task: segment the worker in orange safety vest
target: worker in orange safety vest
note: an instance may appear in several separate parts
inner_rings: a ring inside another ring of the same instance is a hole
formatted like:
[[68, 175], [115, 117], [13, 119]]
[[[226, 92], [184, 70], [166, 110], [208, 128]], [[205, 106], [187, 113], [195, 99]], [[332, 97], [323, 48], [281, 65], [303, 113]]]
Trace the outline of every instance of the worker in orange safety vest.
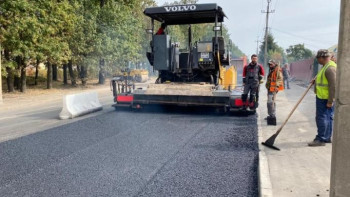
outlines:
[[270, 60], [268, 64], [269, 64], [269, 68], [270, 68], [266, 83], [266, 87], [268, 92], [268, 98], [267, 102], [268, 114], [269, 116], [266, 118], [268, 125], [277, 125], [276, 116], [276, 102], [275, 104], [276, 95], [279, 91], [283, 91], [284, 90], [283, 83], [283, 77], [282, 70], [278, 64], [274, 60]]

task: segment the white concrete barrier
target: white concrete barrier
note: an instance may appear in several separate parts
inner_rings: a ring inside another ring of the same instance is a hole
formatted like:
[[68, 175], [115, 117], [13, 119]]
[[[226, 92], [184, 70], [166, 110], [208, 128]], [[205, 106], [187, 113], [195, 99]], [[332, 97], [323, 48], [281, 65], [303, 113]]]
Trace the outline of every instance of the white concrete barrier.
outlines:
[[61, 112], [60, 113], [59, 118], [62, 119], [67, 119], [76, 117], [80, 116], [97, 111], [102, 110], [102, 106], [100, 102], [99, 101], [97, 92], [88, 92], [84, 93], [74, 94], [64, 96], [63, 101], [63, 107]]

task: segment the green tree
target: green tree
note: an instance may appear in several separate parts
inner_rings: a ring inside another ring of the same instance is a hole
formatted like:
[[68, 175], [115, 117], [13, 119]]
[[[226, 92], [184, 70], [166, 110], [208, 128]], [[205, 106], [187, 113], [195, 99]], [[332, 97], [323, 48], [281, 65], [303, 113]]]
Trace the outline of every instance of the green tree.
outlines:
[[14, 73], [20, 72], [21, 80], [16, 80], [20, 83], [17, 85], [23, 93], [26, 91], [26, 67], [30, 62], [30, 57], [35, 56], [35, 43], [39, 36], [40, 24], [36, 16], [36, 8], [34, 4], [25, 0], [21, 0], [11, 1], [9, 0], [5, 1], [1, 1], [0, 6], [1, 10], [0, 21], [1, 26], [0, 31], [0, 42], [2, 42], [3, 47], [5, 51], [5, 60], [4, 65], [11, 76], [14, 70], [19, 71]]
[[[267, 40], [267, 44], [268, 60], [271, 59], [278, 57], [279, 58], [275, 61], [280, 61], [281, 65], [282, 64], [286, 62], [286, 55], [283, 48], [278, 45], [274, 38], [272, 34], [268, 34]], [[260, 45], [260, 50], [258, 55], [259, 57], [259, 62], [264, 62], [265, 58], [265, 53], [264, 55], [265, 47], [265, 40], [261, 46]], [[263, 65], [266, 66], [268, 65]]]
[[296, 44], [291, 46], [287, 49], [286, 49], [288, 61], [291, 62], [297, 61], [310, 58], [313, 56], [312, 51], [306, 48], [305, 48], [304, 44]]
[[40, 38], [37, 43], [37, 54], [32, 58], [39, 59], [39, 56], [43, 57], [43, 61], [46, 62], [47, 70], [47, 87], [48, 89], [52, 88], [52, 82], [53, 72], [56, 68], [56, 80], [57, 78], [57, 65], [61, 65], [67, 62], [71, 56], [71, 51], [69, 47], [69, 41], [75, 30], [74, 24], [76, 19], [76, 15], [74, 13], [74, 8], [69, 1], [44, 0], [42, 1], [37, 1], [37, 9], [41, 13], [37, 16], [41, 22], [42, 26], [42, 30]]
[[274, 60], [280, 65], [283, 63], [284, 63], [284, 59], [283, 54], [279, 51], [274, 50], [270, 50], [268, 54], [269, 57]]
[[[72, 7], [70, 5], [68, 0], [40, 0], [36, 1], [20, 0], [5, 0], [0, 2], [1, 11], [0, 20], [2, 26], [0, 30], [1, 40], [4, 46], [6, 57], [5, 65], [9, 75], [8, 83], [12, 83], [12, 69], [18, 70], [21, 76], [20, 85], [20, 91], [26, 92], [26, 67], [31, 64], [37, 64], [37, 61], [47, 62], [48, 70], [48, 88], [52, 87], [50, 79], [51, 73], [51, 65], [59, 63], [66, 60], [70, 55], [70, 51], [68, 45], [68, 38], [73, 31], [72, 21], [75, 17]], [[12, 91], [11, 87], [9, 90]]]
[[[137, 0], [132, 1], [120, 0], [97, 0], [84, 3], [88, 4], [88, 10], [86, 4], [82, 7], [89, 12], [84, 11], [82, 15], [85, 20], [89, 20], [92, 28], [88, 35], [79, 35], [80, 38], [87, 38], [91, 37], [93, 39], [83, 40], [77, 43], [78, 45], [80, 42], [87, 43], [85, 48], [90, 50], [84, 50], [84, 55], [79, 58], [81, 66], [81, 78], [86, 78], [85, 70], [98, 71], [99, 83], [103, 84], [106, 73], [111, 72], [110, 73], [123, 67], [129, 62], [137, 62], [144, 58], [144, 53], [140, 54], [144, 47], [144, 41], [146, 36], [145, 27], [145, 22], [143, 12], [144, 8], [151, 4], [154, 4], [154, 1], [147, 0], [143, 1]], [[89, 66], [89, 69], [83, 68]], [[81, 27], [82, 29], [86, 27]]]
[[69, 48], [71, 52], [71, 56], [67, 63], [67, 67], [69, 74], [72, 86], [76, 86], [76, 75], [73, 69], [75, 65], [78, 71], [83, 71], [78, 74], [84, 85], [87, 79], [87, 75], [86, 70], [82, 64], [87, 62], [86, 59], [92, 59], [91, 56], [93, 56], [97, 39], [97, 23], [96, 19], [99, 11], [99, 5], [97, 1], [83, 0], [70, 0], [71, 4], [76, 10], [72, 13], [75, 13], [76, 20], [74, 22], [75, 31], [69, 38]]

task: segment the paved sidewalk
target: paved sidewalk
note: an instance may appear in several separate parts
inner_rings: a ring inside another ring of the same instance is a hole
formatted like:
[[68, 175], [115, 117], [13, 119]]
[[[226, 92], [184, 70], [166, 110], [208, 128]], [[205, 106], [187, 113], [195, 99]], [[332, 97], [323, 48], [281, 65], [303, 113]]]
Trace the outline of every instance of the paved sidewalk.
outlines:
[[[308, 147], [307, 144], [309, 141], [313, 140], [316, 134], [315, 113], [315, 96], [312, 89], [295, 112], [276, 140], [274, 144], [282, 150], [277, 151], [267, 148], [263, 148], [267, 156], [273, 192], [273, 196], [278, 197], [323, 196], [329, 196], [330, 175], [331, 153], [331, 144], [328, 144], [324, 147]], [[264, 141], [270, 137], [276, 131], [286, 118], [298, 100], [306, 89], [291, 83], [291, 89], [277, 94], [277, 126], [267, 126], [265, 118], [267, 115], [266, 101], [267, 103], [266, 89], [261, 86], [261, 90], [259, 113], [259, 120], [261, 123]]]

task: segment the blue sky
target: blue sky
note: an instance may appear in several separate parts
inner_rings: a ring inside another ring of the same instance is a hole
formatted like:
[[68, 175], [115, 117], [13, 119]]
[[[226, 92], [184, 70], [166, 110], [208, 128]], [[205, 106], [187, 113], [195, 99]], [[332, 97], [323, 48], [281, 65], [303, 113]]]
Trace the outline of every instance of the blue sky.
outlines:
[[[273, 34], [277, 43], [284, 48], [295, 44], [304, 43], [307, 48], [316, 51], [321, 48], [329, 48], [338, 42], [339, 21], [340, 9], [340, 0], [272, 0], [271, 5], [274, 12], [271, 16], [269, 21], [271, 29], [270, 30]], [[222, 7], [228, 18], [224, 23], [229, 29], [230, 34], [233, 41], [245, 54], [249, 55], [256, 52], [256, 39], [263, 40], [266, 15], [261, 13], [261, 10], [266, 10], [267, 0], [199, 0], [199, 3], [216, 3]], [[174, 2], [171, 0], [156, 0], [158, 5], [162, 5], [166, 2]]]

